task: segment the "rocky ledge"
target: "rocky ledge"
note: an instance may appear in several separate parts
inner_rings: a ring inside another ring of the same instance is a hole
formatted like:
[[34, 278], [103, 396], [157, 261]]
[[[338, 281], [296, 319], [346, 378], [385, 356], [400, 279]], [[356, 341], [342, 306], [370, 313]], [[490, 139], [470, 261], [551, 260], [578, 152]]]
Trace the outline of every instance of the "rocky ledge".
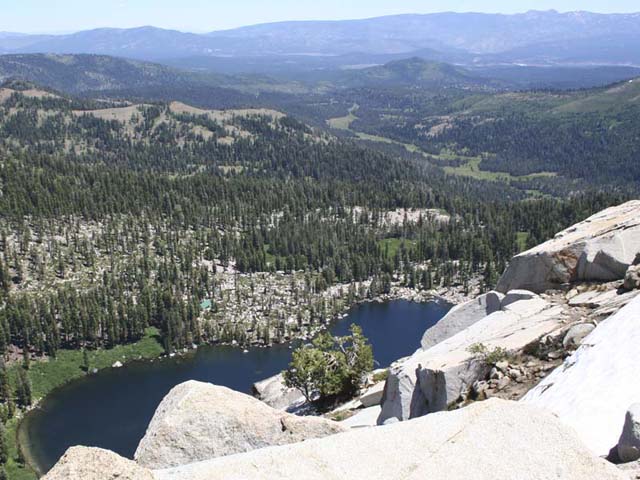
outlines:
[[327, 438], [283, 447], [271, 448], [174, 469], [154, 472], [158, 480], [235, 480], [256, 478], [285, 480], [342, 478], [357, 479], [427, 479], [434, 480], [469, 479], [480, 480], [509, 479], [546, 480], [553, 478], [567, 480], [580, 479], [619, 480], [625, 478], [616, 468], [590, 454], [573, 432], [552, 415], [526, 405], [494, 399], [456, 411], [431, 415], [409, 422], [377, 428], [361, 429]]
[[524, 289], [540, 292], [555, 288], [562, 284], [584, 281], [608, 282], [624, 278], [627, 270], [640, 250], [640, 200], [635, 200], [603, 211], [557, 234], [555, 238], [513, 258], [508, 269], [499, 281], [497, 289], [502, 292], [514, 289]]
[[[444, 412], [397, 424], [378, 428], [360, 429], [326, 438], [311, 440], [300, 443], [258, 450], [169, 469], [149, 470], [132, 465], [129, 476], [118, 477], [109, 474], [109, 465], [104, 465], [105, 479], [130, 478], [165, 480], [214, 480], [279, 479], [284, 480], [346, 478], [358, 480], [387, 478], [413, 480], [423, 479], [438, 480], [464, 479], [485, 480], [525, 478], [529, 480], [547, 480], [553, 478], [568, 480], [621, 480], [628, 478], [612, 465], [592, 455], [581, 443], [573, 431], [551, 414], [524, 404], [494, 399], [452, 412]], [[47, 476], [47, 480], [82, 477], [58, 477], [59, 469], [70, 466], [67, 462], [58, 466]]]
[[84, 447], [71, 447], [56, 465], [44, 478], [50, 480], [155, 480], [153, 474], [147, 469], [140, 466], [133, 461], [125, 459], [114, 453], [103, 449]]
[[176, 387], [163, 399], [135, 453], [135, 459], [140, 465], [155, 469], [176, 466], [271, 446], [289, 444], [342, 432], [347, 429], [336, 422], [317, 417], [300, 417], [276, 410], [254, 398], [223, 387], [194, 381], [189, 381]]
[[546, 408], [555, 413], [568, 425], [574, 428], [586, 444], [598, 455], [606, 456], [618, 443], [627, 410], [631, 405], [640, 401], [640, 297], [603, 322], [583, 340], [582, 345], [557, 369], [524, 397], [523, 402]]
[[[559, 332], [562, 328], [562, 309], [533, 293], [524, 291], [513, 291], [504, 296], [493, 292], [485, 295], [481, 302], [497, 309], [488, 315], [484, 315], [484, 309], [477, 307], [478, 301], [469, 302], [442, 319], [445, 325], [457, 326], [462, 329], [456, 334], [452, 327], [448, 332], [452, 336], [427, 349], [418, 350], [415, 354], [391, 368], [386, 384], [378, 423], [382, 424], [391, 420], [405, 420], [444, 410], [452, 404], [477, 381], [485, 377], [491, 368], [491, 362], [478, 353], [485, 348], [488, 356], [495, 351], [519, 351], [541, 337]], [[457, 318], [468, 311], [467, 322], [459, 323]], [[429, 330], [424, 336], [429, 338]]]

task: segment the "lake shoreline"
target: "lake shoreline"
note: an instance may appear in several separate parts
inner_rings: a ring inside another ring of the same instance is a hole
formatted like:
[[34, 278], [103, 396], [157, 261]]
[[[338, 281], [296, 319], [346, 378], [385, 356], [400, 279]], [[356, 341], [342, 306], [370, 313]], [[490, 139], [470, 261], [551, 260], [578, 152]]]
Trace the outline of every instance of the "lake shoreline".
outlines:
[[[348, 312], [359, 306], [367, 304], [386, 304], [401, 300], [413, 303], [432, 303], [449, 307], [454, 304], [452, 297], [443, 295], [434, 291], [422, 291], [395, 286], [390, 294], [379, 295], [373, 298], [359, 300], [352, 305], [343, 313], [337, 314], [335, 318], [325, 324], [320, 325], [314, 335], [321, 331], [325, 330], [346, 317]], [[15, 440], [22, 453], [26, 466], [34, 472], [37, 477], [47, 470], [37, 459], [32, 450], [33, 442], [29, 434], [29, 422], [34, 414], [47, 399], [61, 389], [68, 386], [76, 381], [82, 381], [88, 376], [113, 368], [112, 365], [105, 365], [92, 373], [73, 377], [58, 385], [44, 396], [38, 399], [38, 405], [23, 415], [16, 427]], [[160, 352], [156, 355], [142, 358], [128, 358], [123, 362], [124, 368], [130, 368], [135, 364], [148, 364], [160, 359], [183, 358], [196, 354], [199, 349], [206, 346], [217, 347], [229, 347], [241, 350], [244, 346], [232, 343], [217, 343], [205, 344], [169, 355]], [[294, 341], [302, 339], [309, 339], [302, 335], [276, 345], [287, 345]], [[266, 346], [252, 346], [251, 349], [269, 350], [273, 345]]]
[[[131, 344], [117, 346], [110, 350], [100, 349], [90, 353], [93, 365], [89, 372], [82, 372], [82, 352], [78, 350], [64, 350], [59, 352], [57, 358], [33, 362], [29, 370], [29, 377], [33, 385], [34, 393], [34, 401], [32, 406], [21, 412], [16, 424], [14, 432], [9, 432], [16, 447], [20, 452], [25, 461], [24, 466], [16, 466], [16, 470], [21, 470], [24, 478], [37, 478], [43, 474], [43, 470], [35, 459], [31, 447], [31, 443], [26, 427], [30, 418], [51, 395], [75, 381], [80, 381], [96, 373], [113, 367], [116, 362], [120, 362], [123, 366], [136, 362], [145, 362], [152, 361], [163, 356], [163, 350], [161, 344], [157, 340], [158, 333], [156, 329], [148, 329], [141, 340]], [[37, 379], [41, 376], [46, 376], [54, 379], [52, 384], [40, 384]], [[11, 369], [24, 368], [19, 364], [13, 364]]]

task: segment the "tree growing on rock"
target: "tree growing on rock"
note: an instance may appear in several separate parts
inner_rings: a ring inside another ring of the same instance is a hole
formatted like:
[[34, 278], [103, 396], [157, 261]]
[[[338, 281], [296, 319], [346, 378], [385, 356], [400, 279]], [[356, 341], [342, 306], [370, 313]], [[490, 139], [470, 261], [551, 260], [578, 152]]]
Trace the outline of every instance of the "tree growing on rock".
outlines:
[[288, 370], [284, 372], [285, 385], [290, 388], [294, 388], [300, 391], [304, 396], [307, 402], [312, 402], [316, 394], [323, 390], [326, 390], [328, 384], [332, 382], [333, 375], [328, 371], [327, 360], [322, 351], [316, 348], [306, 348], [302, 347], [293, 352], [292, 361]]
[[360, 327], [351, 325], [351, 335], [340, 337], [336, 337], [326, 332], [316, 337], [310, 346], [303, 346], [294, 351], [292, 361], [284, 373], [285, 385], [290, 388], [298, 389], [305, 397], [308, 402], [323, 400], [334, 397], [342, 397], [354, 395], [360, 388], [363, 376], [373, 368], [373, 355], [372, 348], [364, 336]]

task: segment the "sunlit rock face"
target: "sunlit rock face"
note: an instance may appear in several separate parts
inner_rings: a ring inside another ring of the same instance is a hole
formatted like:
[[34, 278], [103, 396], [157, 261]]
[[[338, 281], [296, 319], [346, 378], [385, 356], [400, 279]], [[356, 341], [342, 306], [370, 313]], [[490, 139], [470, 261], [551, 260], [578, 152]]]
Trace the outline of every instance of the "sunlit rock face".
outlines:
[[640, 383], [638, 379], [640, 362], [640, 298], [636, 298], [617, 313], [598, 325], [594, 331], [581, 341], [581, 345], [563, 364], [524, 397], [523, 402], [548, 409], [558, 415], [561, 420], [576, 430], [584, 443], [598, 455], [607, 455], [617, 444], [622, 431], [628, 408], [640, 399]]
[[562, 284], [583, 281], [608, 281], [621, 280], [640, 251], [640, 201], [636, 200], [604, 210], [558, 234], [553, 239], [514, 257], [498, 283], [497, 290], [503, 292], [515, 289], [525, 289], [539, 293], [557, 287]]
[[[498, 348], [510, 351], [518, 351], [542, 336], [558, 332], [563, 328], [561, 307], [550, 303], [531, 292], [516, 290], [495, 299], [499, 306], [498, 310], [492, 312], [447, 339], [428, 349], [420, 349], [410, 357], [393, 366], [390, 370], [382, 401], [382, 411], [378, 420], [379, 425], [394, 419], [401, 421], [444, 410], [454, 402], [478, 380], [486, 376], [490, 367], [470, 350], [473, 345], [481, 344], [489, 350]], [[457, 312], [465, 312], [473, 316], [482, 314], [487, 307], [478, 308], [477, 299], [460, 306]]]
[[456, 411], [438, 413], [409, 421], [381, 427], [355, 429], [350, 432], [290, 445], [264, 449], [176, 468], [154, 471], [157, 480], [244, 480], [248, 479], [277, 480], [373, 479], [434, 480], [469, 479], [480, 480], [510, 480], [514, 479], [541, 480], [557, 479], [570, 480], [621, 480], [627, 478], [612, 465], [594, 456], [581, 443], [573, 431], [551, 414], [523, 404], [495, 399], [490, 399]]
[[176, 466], [276, 445], [281, 445], [334, 434], [347, 429], [335, 422], [318, 417], [300, 417], [277, 410], [252, 397], [227, 388], [201, 382], [189, 381], [173, 388], [160, 404], [135, 454], [135, 459], [140, 465], [154, 469]]

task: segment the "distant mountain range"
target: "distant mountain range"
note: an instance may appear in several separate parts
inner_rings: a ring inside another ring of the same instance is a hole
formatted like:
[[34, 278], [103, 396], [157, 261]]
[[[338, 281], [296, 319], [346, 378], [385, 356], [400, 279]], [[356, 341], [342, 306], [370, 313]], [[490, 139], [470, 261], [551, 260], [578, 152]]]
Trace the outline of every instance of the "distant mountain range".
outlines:
[[180, 69], [156, 63], [101, 55], [79, 54], [15, 54], [0, 56], [0, 83], [10, 80], [26, 81], [58, 91], [76, 95], [98, 95], [110, 97], [126, 96], [146, 100], [163, 100], [178, 99], [207, 107], [249, 105], [260, 106], [264, 94], [303, 94], [353, 88], [400, 88], [459, 89], [484, 91], [541, 88], [570, 89], [600, 86], [640, 76], [640, 68], [612, 66], [602, 67], [524, 67], [520, 66], [466, 67], [414, 57], [387, 62], [383, 64], [347, 69], [329, 69], [294, 75], [297, 79], [273, 78], [257, 75], [239, 74], [229, 75]]
[[[447, 13], [423, 15], [401, 15], [349, 21], [321, 21], [273, 23], [202, 34], [187, 33], [150, 27], [127, 29], [97, 29], [65, 35], [28, 35], [13, 33], [0, 33], [0, 53], [88, 53], [157, 61], [195, 68], [223, 71], [241, 71], [243, 67], [259, 71], [290, 68], [307, 69], [346, 67], [363, 63], [384, 63], [402, 57], [417, 56], [427, 59], [467, 65], [526, 64], [533, 65], [578, 64], [609, 64], [640, 65], [640, 14], [598, 14], [586, 12], [559, 13], [554, 11], [532, 11], [523, 14], [511, 15], [467, 13]], [[239, 64], [238, 59], [249, 60]]]
[[422, 15], [402, 15], [350, 21], [316, 22], [289, 22], [259, 25], [208, 34], [211, 38], [228, 40], [237, 39], [252, 41], [258, 39], [263, 42], [262, 49], [273, 53], [326, 54], [342, 54], [352, 52], [385, 53], [405, 53], [425, 48], [433, 48], [437, 50], [462, 50], [472, 54], [493, 54], [542, 43], [615, 36], [640, 35], [640, 14], [605, 15], [586, 12], [559, 13], [555, 11], [533, 11], [522, 14], [510, 15], [473, 13], [445, 13]]

